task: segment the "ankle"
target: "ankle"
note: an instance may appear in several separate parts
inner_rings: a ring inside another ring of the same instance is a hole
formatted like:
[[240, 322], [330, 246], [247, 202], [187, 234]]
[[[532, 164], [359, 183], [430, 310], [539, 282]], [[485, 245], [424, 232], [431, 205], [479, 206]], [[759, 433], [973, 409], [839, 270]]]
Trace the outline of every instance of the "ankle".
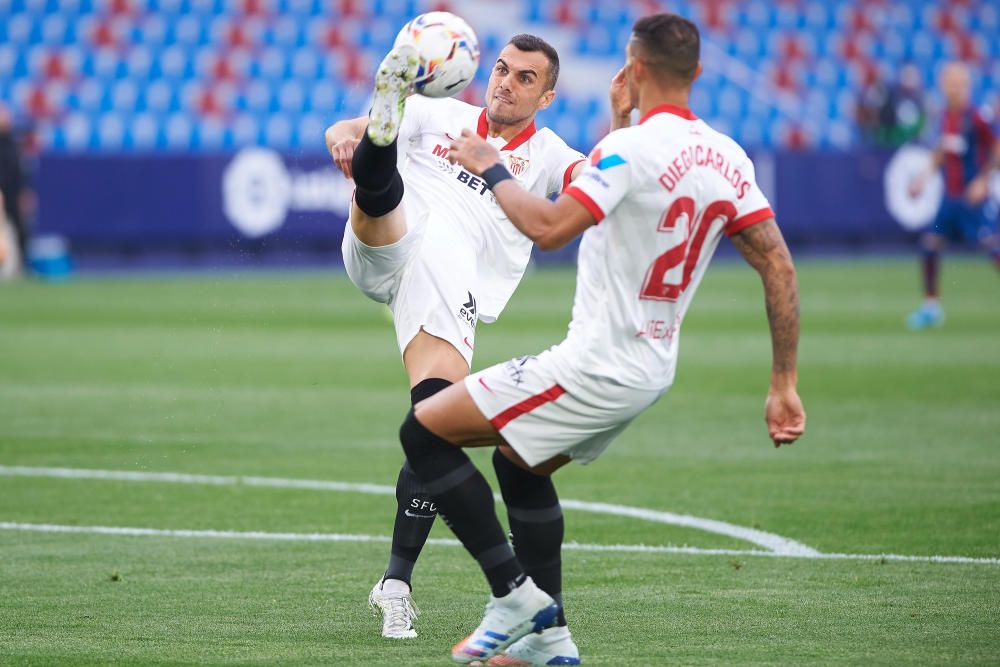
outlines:
[[408, 582], [398, 579], [386, 577], [382, 583], [382, 590], [384, 593], [395, 594], [406, 594], [410, 593], [412, 589]]
[[522, 570], [520, 573], [510, 578], [503, 581], [499, 581], [493, 577], [488, 577], [494, 580], [491, 583], [492, 593], [493, 597], [500, 599], [504, 598], [523, 586], [528, 579], [527, 575]]

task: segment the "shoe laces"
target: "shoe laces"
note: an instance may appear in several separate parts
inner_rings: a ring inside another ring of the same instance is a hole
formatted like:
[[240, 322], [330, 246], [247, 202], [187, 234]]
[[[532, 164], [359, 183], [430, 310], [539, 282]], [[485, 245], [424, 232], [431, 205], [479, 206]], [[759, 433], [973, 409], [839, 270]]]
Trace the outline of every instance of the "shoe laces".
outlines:
[[407, 594], [396, 596], [382, 596], [379, 606], [382, 612], [384, 620], [384, 627], [387, 631], [402, 632], [412, 628], [413, 621], [420, 613], [413, 601], [411, 596]]

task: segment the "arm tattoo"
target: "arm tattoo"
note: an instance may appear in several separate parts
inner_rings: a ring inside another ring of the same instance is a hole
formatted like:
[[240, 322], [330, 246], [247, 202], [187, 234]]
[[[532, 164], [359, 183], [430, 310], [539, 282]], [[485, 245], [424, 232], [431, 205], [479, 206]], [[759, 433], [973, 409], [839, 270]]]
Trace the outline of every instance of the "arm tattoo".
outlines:
[[732, 237], [733, 242], [747, 261], [760, 275], [764, 286], [766, 307], [772, 339], [773, 374], [795, 373], [797, 360], [797, 347], [799, 336], [799, 301], [796, 274], [789, 251], [775, 222], [771, 219], [748, 227]]

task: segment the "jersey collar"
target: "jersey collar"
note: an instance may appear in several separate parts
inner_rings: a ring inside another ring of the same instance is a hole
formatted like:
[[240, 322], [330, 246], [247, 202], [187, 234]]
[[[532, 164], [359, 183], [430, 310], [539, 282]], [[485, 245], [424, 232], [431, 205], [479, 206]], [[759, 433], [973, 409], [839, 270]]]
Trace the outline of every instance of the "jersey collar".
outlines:
[[[504, 151], [513, 151], [527, 141], [537, 130], [533, 120], [525, 129], [507, 143], [501, 150]], [[488, 129], [487, 110], [484, 108], [481, 113], [478, 122], [477, 133], [481, 138], [486, 139], [488, 135]]]
[[699, 119], [690, 109], [684, 108], [669, 104], [663, 104], [655, 107], [650, 110], [640, 119], [639, 124], [641, 124], [653, 116], [659, 113], [669, 113], [691, 121]]

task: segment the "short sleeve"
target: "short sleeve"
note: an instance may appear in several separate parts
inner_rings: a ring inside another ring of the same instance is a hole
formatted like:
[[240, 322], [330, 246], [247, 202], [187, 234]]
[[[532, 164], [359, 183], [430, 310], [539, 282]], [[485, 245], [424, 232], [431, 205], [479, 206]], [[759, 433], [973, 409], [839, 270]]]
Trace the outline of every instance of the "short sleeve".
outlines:
[[596, 222], [603, 220], [625, 197], [631, 185], [633, 165], [629, 163], [629, 157], [623, 135], [623, 131], [619, 130], [608, 135], [595, 147], [588, 158], [586, 167], [577, 179], [565, 189], [564, 194], [577, 200], [592, 214]]
[[752, 161], [744, 155], [744, 160], [739, 169], [742, 177], [736, 192], [736, 216], [725, 227], [726, 236], [732, 236], [753, 225], [775, 217], [768, 200], [760, 189], [755, 178], [755, 171]]
[[547, 190], [548, 195], [556, 195], [562, 192], [569, 186], [573, 170], [578, 164], [586, 159], [583, 154], [560, 141], [557, 147], [550, 151], [551, 155], [547, 157], [550, 167], [548, 175]]

